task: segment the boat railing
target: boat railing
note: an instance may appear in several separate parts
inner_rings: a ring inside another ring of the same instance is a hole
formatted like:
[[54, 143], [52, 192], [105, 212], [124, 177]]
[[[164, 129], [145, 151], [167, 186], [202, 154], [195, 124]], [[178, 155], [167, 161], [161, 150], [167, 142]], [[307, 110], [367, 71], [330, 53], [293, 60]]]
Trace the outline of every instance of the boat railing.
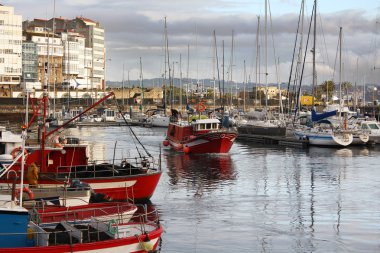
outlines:
[[32, 221], [29, 224], [28, 230], [24, 233], [0, 233], [0, 237], [3, 240], [9, 238], [10, 242], [14, 237], [21, 237], [26, 238], [32, 243], [34, 242], [36, 246], [71, 245], [78, 243], [82, 243], [108, 240], [116, 238], [124, 238], [128, 236], [136, 236], [144, 234], [160, 227], [157, 210], [148, 211], [147, 206], [143, 207], [144, 212], [132, 215], [130, 222], [125, 222], [122, 217], [112, 217], [109, 219], [99, 219], [92, 217], [90, 221], [83, 222], [77, 222], [70, 220], [62, 220], [54, 224], [43, 223], [37, 224]]
[[129, 175], [147, 173], [147, 174], [161, 170], [160, 166], [156, 165], [154, 157], [137, 157], [135, 158], [123, 159], [119, 166], [114, 163], [108, 163], [106, 160], [102, 161], [92, 162], [86, 165], [62, 166], [56, 168], [55, 174], [51, 174], [56, 178], [62, 179], [65, 178], [92, 178], [113, 176], [113, 177]]
[[135, 210], [136, 212], [136, 206], [130, 203], [126, 202], [120, 203], [114, 202], [109, 206], [96, 207], [80, 209], [75, 209], [57, 210], [57, 207], [49, 205], [43, 205], [39, 208], [33, 208], [31, 212], [31, 220], [37, 224], [44, 223], [51, 223], [58, 222], [62, 220], [75, 222], [91, 218], [92, 217], [97, 217], [102, 220], [105, 220], [99, 217], [105, 217], [105, 219], [114, 219], [116, 218], [125, 223], [129, 221], [132, 217]]
[[[195, 135], [188, 136], [185, 138], [184, 138], [183, 142], [185, 142], [196, 137], [197, 138], [203, 138], [201, 137], [206, 136], [210, 134], [211, 133], [225, 133], [226, 131], [226, 129], [220, 128], [219, 129], [215, 129], [209, 130], [208, 131], [204, 133], [200, 133]], [[201, 132], [203, 131], [198, 131]], [[228, 131], [230, 131], [229, 129]]]

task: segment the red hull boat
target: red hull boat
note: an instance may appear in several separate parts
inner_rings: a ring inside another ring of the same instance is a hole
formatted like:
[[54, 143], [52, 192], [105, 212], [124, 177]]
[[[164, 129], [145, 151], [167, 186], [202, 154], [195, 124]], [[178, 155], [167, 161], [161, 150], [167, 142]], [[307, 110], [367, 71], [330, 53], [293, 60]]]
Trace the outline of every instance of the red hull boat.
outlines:
[[119, 219], [123, 223], [128, 223], [134, 214], [137, 210], [137, 206], [131, 203], [125, 202], [107, 202], [103, 203], [93, 203], [84, 205], [68, 207], [64, 206], [44, 205], [39, 208], [33, 208], [31, 212], [31, 216], [33, 221], [46, 224], [49, 223], [58, 223], [64, 220], [79, 222], [80, 221], [88, 221], [93, 217], [97, 217], [98, 219], [105, 220]]
[[[148, 212], [147, 208], [143, 213], [128, 215], [128, 222], [123, 214], [128, 207], [110, 211], [105, 216], [106, 207], [103, 207], [103, 212], [92, 212], [90, 219], [80, 219], [89, 216], [89, 210], [84, 210], [82, 218], [79, 212], [81, 210], [73, 210], [69, 211], [63, 210], [55, 212], [56, 218], [47, 216], [44, 219], [49, 221], [45, 223], [40, 220], [34, 221], [29, 221], [29, 214], [27, 210], [21, 207], [9, 204], [0, 207], [1, 214], [0, 217], [3, 226], [0, 229], [0, 252], [34, 252], [38, 253], [47, 252], [51, 253], [76, 252], [142, 252], [155, 252], [159, 244], [163, 229], [159, 222], [156, 209]], [[72, 219], [73, 215], [78, 217], [79, 219]], [[108, 204], [112, 207], [112, 203]], [[58, 218], [60, 222], [56, 222]]]
[[181, 121], [177, 122], [171, 122], [168, 127], [166, 139], [163, 144], [165, 146], [169, 146], [173, 149], [180, 152], [197, 154], [208, 153], [228, 153], [233, 144], [233, 143], [237, 136], [237, 132], [226, 129], [220, 128], [220, 122], [216, 119], [199, 119], [193, 121], [190, 123]]
[[[71, 143], [60, 143], [54, 142], [60, 137], [55, 135], [59, 129], [69, 124], [105, 100], [115, 94], [111, 93], [92, 106], [65, 123], [60, 127], [47, 133], [46, 124], [39, 125], [41, 136], [40, 145], [35, 147], [28, 147], [29, 152], [25, 158], [25, 170], [34, 163], [39, 167], [38, 178], [38, 185], [45, 187], [63, 185], [75, 180], [89, 184], [95, 193], [103, 194], [108, 199], [119, 201], [131, 200], [135, 202], [142, 202], [148, 200], [152, 196], [161, 176], [161, 158], [157, 164], [153, 158], [144, 147], [145, 155], [139, 153], [139, 157], [128, 158], [121, 161], [120, 164], [110, 163], [88, 162], [87, 149], [87, 145], [82, 144], [77, 140], [73, 139], [69, 141]], [[15, 176], [19, 176], [21, 171], [21, 159], [7, 172], [7, 176], [0, 179], [0, 184], [8, 184], [15, 182]], [[43, 96], [41, 104], [37, 107], [33, 106], [34, 116], [25, 128], [29, 128], [35, 117], [42, 117], [47, 123], [46, 116], [46, 111], [47, 97]], [[132, 138], [137, 138], [132, 129], [129, 128], [132, 134]], [[23, 175], [28, 175], [26, 171]], [[29, 178], [25, 178], [26, 183]], [[41, 109], [43, 112], [41, 116]]]

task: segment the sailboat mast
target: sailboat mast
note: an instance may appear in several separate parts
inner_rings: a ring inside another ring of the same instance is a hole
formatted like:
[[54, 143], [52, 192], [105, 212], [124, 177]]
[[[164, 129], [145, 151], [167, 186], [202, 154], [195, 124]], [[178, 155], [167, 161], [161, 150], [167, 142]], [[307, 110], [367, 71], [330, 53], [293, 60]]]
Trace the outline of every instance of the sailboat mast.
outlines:
[[189, 100], [188, 102], [188, 98], [189, 82], [190, 82], [189, 77], [189, 69], [190, 53], [190, 46], [188, 43], [187, 58], [187, 65], [186, 80], [187, 78], [186, 87], [186, 104], [188, 104]]
[[243, 84], [243, 110], [245, 113], [246, 109], [246, 87], [247, 83], [246, 72], [246, 62], [244, 59], [244, 76], [243, 81], [244, 79]]
[[265, 32], [265, 108], [267, 111], [268, 103], [268, 52], [267, 47], [268, 43], [267, 42], [268, 38], [267, 23], [267, 8], [268, 0], [265, 0], [265, 22], [264, 26]]
[[342, 27], [340, 27], [339, 38], [339, 120], [341, 123], [342, 101]]
[[[171, 108], [172, 110], [173, 106], [172, 104], [173, 102], [173, 91], [171, 87], [172, 86], [171, 73], [170, 62], [169, 51], [168, 42], [167, 27], [166, 16], [165, 19], [165, 47], [167, 59], [168, 72], [169, 80], [170, 94], [170, 98], [169, 96]], [[166, 106], [165, 109], [166, 111]], [[166, 74], [166, 71], [165, 72]]]
[[[53, 105], [53, 117], [55, 117], [56, 111], [56, 77], [55, 64], [53, 64], [53, 90], [54, 94]], [[54, 48], [54, 44], [55, 28], [55, 11], [56, 1], [54, 0], [53, 15], [53, 25], [52, 29], [53, 33], [53, 46]], [[55, 63], [54, 60], [54, 55], [53, 58], [53, 63]]]
[[225, 98], [224, 93], [224, 86], [225, 82], [224, 73], [224, 39], [222, 42], [222, 56], [223, 54], [222, 59], [222, 77], [223, 81], [222, 82], [223, 86], [222, 89], [223, 93], [222, 98], [222, 110], [224, 113], [224, 108], [225, 104], [224, 102]]
[[183, 98], [182, 89], [183, 91], [182, 82], [182, 56], [180, 53], [179, 69], [180, 67], [179, 73], [180, 71], [180, 81], [179, 79], [180, 83], [180, 111], [182, 111], [182, 96]]
[[313, 57], [313, 74], [312, 91], [312, 106], [314, 106], [314, 98], [316, 83], [316, 27], [317, 17], [316, 19], [317, 13], [317, 0], [315, 0], [314, 3], [314, 28], [313, 45], [313, 51], [312, 49]]
[[[260, 51], [259, 46], [260, 48], [259, 42], [260, 24], [260, 16], [257, 16], [258, 24], [257, 23], [256, 41], [256, 73], [255, 78], [256, 76], [255, 85], [255, 100], [254, 105], [256, 106], [257, 101], [258, 97], [258, 84], [260, 83], [259, 68], [260, 68], [259, 63], [260, 55]], [[261, 105], [261, 99], [260, 101], [260, 107]]]
[[167, 72], [167, 36], [167, 29], [166, 16], [164, 19], [164, 74], [163, 87], [164, 105], [164, 114], [166, 115], [167, 96], [166, 88]]
[[[217, 74], [219, 90], [219, 100], [221, 104], [222, 102], [222, 94], [221, 89], [220, 76], [219, 65], [218, 54], [216, 38], [216, 33], [214, 29], [214, 40], [215, 54], [216, 62]], [[215, 104], [214, 106], [214, 111], [215, 109]]]
[[141, 112], [143, 108], [144, 93], [143, 88], [143, 81], [142, 66], [142, 61], [140, 56], [140, 83], [141, 95], [140, 110]]
[[121, 93], [122, 91], [122, 105], [124, 108], [124, 79], [125, 69], [125, 65], [123, 61], [123, 66], [122, 81], [122, 88]]
[[216, 66], [216, 44], [215, 33], [215, 29], [213, 33], [214, 42], [213, 53], [212, 57], [213, 75], [212, 80], [213, 78], [213, 106], [215, 112], [215, 104], [216, 96], [215, 92], [216, 80], [215, 74]]
[[[233, 91], [232, 93], [233, 85], [233, 66], [234, 50], [234, 31], [232, 30], [231, 47], [231, 51], [230, 68], [230, 90], [231, 94], [230, 99], [231, 97], [230, 105], [232, 108], [233, 104]], [[236, 94], [236, 90], [238, 89], [235, 89], [235, 96]]]

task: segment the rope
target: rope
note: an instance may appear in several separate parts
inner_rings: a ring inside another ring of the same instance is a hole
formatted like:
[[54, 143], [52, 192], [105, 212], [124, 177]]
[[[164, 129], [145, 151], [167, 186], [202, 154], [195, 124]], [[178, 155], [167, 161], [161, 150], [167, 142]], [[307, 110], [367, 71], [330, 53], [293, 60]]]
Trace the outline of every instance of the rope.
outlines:
[[132, 139], [134, 143], [139, 154], [140, 158], [142, 158], [142, 156], [135, 142], [135, 140], [137, 140], [137, 141], [141, 146], [144, 150], [146, 154], [150, 157], [152, 157], [152, 156], [141, 142], [138, 138], [134, 131], [133, 130], [131, 126], [127, 121], [122, 112], [121, 106], [120, 106], [115, 97], [114, 98], [114, 99], [116, 103], [117, 109], [118, 107], [118, 112], [122, 115], [123, 119], [128, 127], [130, 131], [135, 139], [134, 141], [134, 139]]

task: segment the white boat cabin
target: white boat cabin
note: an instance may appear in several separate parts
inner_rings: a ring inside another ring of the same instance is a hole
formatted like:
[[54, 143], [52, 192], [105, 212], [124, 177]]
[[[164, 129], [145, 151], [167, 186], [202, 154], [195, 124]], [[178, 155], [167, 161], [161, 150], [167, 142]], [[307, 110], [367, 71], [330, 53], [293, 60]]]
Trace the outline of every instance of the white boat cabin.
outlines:
[[193, 130], [196, 131], [214, 130], [218, 130], [220, 127], [220, 121], [217, 119], [200, 119], [198, 120], [192, 121], [191, 124], [193, 126]]
[[116, 117], [116, 112], [114, 110], [110, 109], [105, 109], [103, 115], [102, 114], [103, 121], [109, 122], [110, 121], [115, 121]]

